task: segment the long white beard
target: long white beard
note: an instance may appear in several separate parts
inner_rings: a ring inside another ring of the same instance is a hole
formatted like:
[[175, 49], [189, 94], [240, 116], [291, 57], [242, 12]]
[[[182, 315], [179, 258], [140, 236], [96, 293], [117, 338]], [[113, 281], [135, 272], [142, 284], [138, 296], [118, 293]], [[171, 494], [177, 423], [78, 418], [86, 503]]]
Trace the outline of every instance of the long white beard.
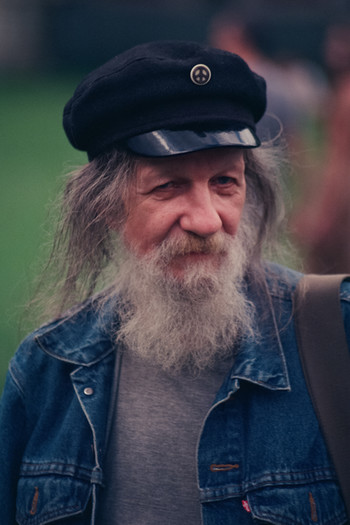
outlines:
[[121, 324], [116, 335], [117, 342], [121, 342], [130, 350], [142, 357], [160, 365], [163, 369], [177, 371], [184, 367], [194, 372], [211, 366], [216, 359], [220, 358], [224, 359], [233, 354], [234, 343], [242, 333], [252, 333], [253, 306], [247, 301], [243, 289], [243, 279], [246, 271], [249, 248], [246, 243], [250, 236], [243, 224], [235, 238], [223, 233], [219, 233], [199, 250], [204, 251], [226, 252], [219, 267], [201, 262], [191, 265], [181, 278], [176, 278], [167, 271], [167, 264], [176, 253], [186, 253], [187, 245], [193, 246], [192, 241], [188, 239], [166, 242], [147, 257], [138, 257], [126, 249], [116, 285], [116, 292], [121, 299], [120, 310]]

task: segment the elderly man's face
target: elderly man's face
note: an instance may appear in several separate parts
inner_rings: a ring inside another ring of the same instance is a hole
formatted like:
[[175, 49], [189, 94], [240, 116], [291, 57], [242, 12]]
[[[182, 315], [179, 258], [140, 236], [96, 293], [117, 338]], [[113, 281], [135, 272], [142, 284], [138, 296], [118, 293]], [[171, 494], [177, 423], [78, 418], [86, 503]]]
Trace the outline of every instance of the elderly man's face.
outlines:
[[239, 224], [245, 200], [246, 189], [243, 152], [240, 148], [223, 148], [197, 152], [185, 155], [153, 159], [143, 159], [137, 170], [135, 182], [132, 188], [127, 208], [128, 214], [124, 228], [124, 240], [139, 256], [148, 254], [165, 241], [178, 240], [181, 247], [181, 241], [190, 238], [194, 249], [187, 247], [174, 256], [169, 264], [169, 268], [175, 276], [181, 276], [188, 265], [200, 264], [210, 262], [214, 267], [219, 264], [223, 253], [209, 248], [197, 248], [204, 240], [212, 240], [224, 233], [234, 236]]

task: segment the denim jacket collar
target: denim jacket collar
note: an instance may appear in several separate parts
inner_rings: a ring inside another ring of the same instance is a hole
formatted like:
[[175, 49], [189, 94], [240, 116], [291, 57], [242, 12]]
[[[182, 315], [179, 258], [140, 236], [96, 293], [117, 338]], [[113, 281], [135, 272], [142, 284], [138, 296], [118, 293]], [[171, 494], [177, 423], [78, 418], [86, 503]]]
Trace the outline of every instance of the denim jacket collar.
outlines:
[[243, 379], [266, 387], [273, 390], [289, 390], [290, 386], [286, 362], [277, 324], [276, 317], [270, 293], [266, 284], [266, 293], [264, 295], [258, 294], [256, 290], [252, 289], [248, 290], [248, 298], [256, 306], [255, 321], [255, 328], [254, 332], [256, 336], [253, 341], [251, 336], [243, 340], [234, 363], [231, 376], [232, 379]]
[[273, 304], [269, 295], [264, 297], [265, 304], [263, 309], [257, 293], [251, 290], [248, 294], [249, 299], [253, 301], [256, 307], [255, 324], [254, 332], [258, 337], [246, 337], [242, 339], [236, 354], [233, 366], [229, 375], [216, 396], [215, 404], [219, 403], [228, 397], [240, 388], [241, 381], [247, 381], [268, 389], [276, 391], [281, 390], [289, 391], [291, 389], [285, 356], [278, 330]]
[[[291, 390], [286, 363], [270, 293], [271, 284], [266, 283], [266, 289], [263, 295], [252, 285], [248, 283], [247, 288], [248, 299], [256, 306], [255, 327], [254, 333], [259, 335], [254, 339], [247, 337], [242, 340], [231, 372], [219, 393], [219, 397], [224, 396], [237, 389], [237, 381], [244, 380], [255, 383], [272, 390]], [[42, 329], [36, 337], [38, 343], [45, 352], [63, 361], [86, 367], [93, 365], [115, 350], [115, 346], [111, 342], [109, 330], [112, 323], [116, 324], [115, 315], [115, 303], [111, 301], [105, 305], [104, 309], [98, 312], [94, 307], [94, 301], [90, 300], [79, 308], [53, 324], [47, 329]]]
[[36, 341], [43, 350], [51, 356], [68, 363], [89, 367], [103, 359], [115, 349], [111, 339], [110, 331], [110, 327], [116, 323], [113, 311], [112, 301], [105, 304], [103, 309], [98, 310], [93, 299], [91, 299], [82, 304], [78, 309], [73, 309], [60, 319], [46, 327], [42, 327], [36, 335]]

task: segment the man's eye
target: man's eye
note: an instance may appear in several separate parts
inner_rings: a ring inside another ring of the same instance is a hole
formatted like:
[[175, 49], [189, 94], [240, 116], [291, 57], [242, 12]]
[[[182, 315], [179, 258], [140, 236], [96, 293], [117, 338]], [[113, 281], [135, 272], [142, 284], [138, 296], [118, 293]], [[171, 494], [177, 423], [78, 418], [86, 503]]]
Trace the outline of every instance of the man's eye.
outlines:
[[215, 179], [214, 183], [223, 186], [230, 185], [235, 183], [235, 179], [231, 178], [233, 177], [225, 176], [220, 176]]
[[162, 184], [155, 187], [153, 191], [165, 191], [171, 189], [175, 186], [174, 182], [170, 181], [167, 182]]

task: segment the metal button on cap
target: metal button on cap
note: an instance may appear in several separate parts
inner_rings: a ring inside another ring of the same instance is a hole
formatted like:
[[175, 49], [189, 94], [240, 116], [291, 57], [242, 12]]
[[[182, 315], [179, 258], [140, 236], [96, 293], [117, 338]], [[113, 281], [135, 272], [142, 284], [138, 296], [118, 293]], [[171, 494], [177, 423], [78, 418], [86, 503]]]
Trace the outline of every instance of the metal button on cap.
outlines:
[[94, 392], [93, 388], [89, 387], [84, 388], [84, 391], [83, 391], [85, 395], [89, 396], [93, 394]]
[[203, 64], [196, 64], [192, 69], [190, 73], [190, 77], [193, 83], [197, 85], [205, 85], [210, 81], [211, 77], [211, 71], [209, 67], [207, 65]]

